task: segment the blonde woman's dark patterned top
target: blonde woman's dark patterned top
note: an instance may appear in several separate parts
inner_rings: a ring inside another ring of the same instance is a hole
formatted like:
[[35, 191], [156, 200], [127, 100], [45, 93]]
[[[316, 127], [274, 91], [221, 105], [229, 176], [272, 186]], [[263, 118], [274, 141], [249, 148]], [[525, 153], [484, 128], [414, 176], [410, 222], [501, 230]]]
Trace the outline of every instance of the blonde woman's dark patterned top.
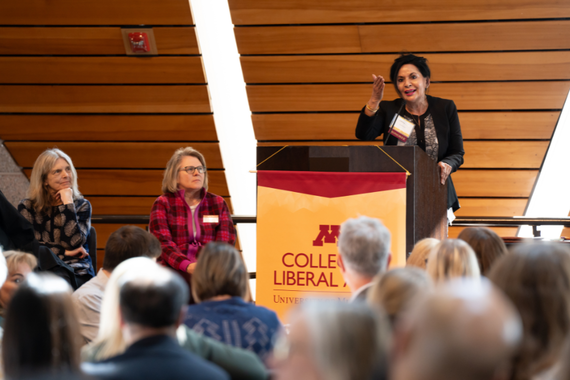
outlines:
[[85, 258], [81, 259], [74, 256], [65, 256], [65, 250], [71, 251], [83, 246], [88, 253], [88, 236], [90, 228], [91, 208], [90, 202], [83, 198], [76, 200], [71, 204], [62, 205], [51, 207], [50, 213], [38, 213], [33, 207], [30, 199], [23, 199], [18, 206], [19, 211], [33, 226], [35, 232], [35, 236], [39, 243], [51, 249], [57, 256], [74, 269], [76, 275], [80, 276], [88, 274], [94, 276], [94, 272], [89, 255]]

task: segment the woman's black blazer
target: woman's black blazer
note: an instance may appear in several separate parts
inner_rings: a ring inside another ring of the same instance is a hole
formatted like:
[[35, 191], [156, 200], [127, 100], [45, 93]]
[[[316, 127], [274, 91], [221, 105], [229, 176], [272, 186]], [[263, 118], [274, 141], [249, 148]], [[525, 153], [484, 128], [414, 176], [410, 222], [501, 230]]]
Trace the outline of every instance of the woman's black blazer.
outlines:
[[[452, 173], [456, 171], [463, 163], [464, 150], [461, 130], [456, 106], [453, 101], [427, 95], [429, 111], [432, 116], [438, 140], [439, 147], [438, 154], [438, 162], [442, 161], [450, 165], [452, 169]], [[394, 116], [403, 104], [404, 100], [399, 98], [392, 101], [381, 101], [379, 109], [376, 114], [370, 117], [365, 114], [363, 108], [358, 120], [355, 134], [358, 139], [370, 141], [374, 140], [378, 137], [387, 133], [391, 122]], [[448, 208], [451, 207], [455, 211], [460, 208], [455, 189], [450, 175], [448, 179]], [[397, 145], [398, 140], [393, 136], [389, 136], [385, 145]]]

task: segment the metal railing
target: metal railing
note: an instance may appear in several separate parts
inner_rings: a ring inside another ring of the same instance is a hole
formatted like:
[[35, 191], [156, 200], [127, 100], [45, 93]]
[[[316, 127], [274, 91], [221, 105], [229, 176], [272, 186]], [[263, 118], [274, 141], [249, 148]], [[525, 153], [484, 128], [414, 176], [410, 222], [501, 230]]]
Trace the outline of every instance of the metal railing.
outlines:
[[[570, 227], [570, 218], [542, 218], [520, 217], [458, 217], [453, 222], [453, 226], [461, 226], [470, 227], [474, 226], [485, 227], [509, 227], [532, 226], [533, 230], [533, 235], [540, 238], [539, 226], [554, 225], [561, 225], [565, 227]], [[92, 215], [91, 222], [97, 224], [148, 224], [150, 220], [150, 215]], [[244, 216], [232, 215], [233, 224], [250, 223], [256, 223], [257, 219], [255, 216]], [[256, 279], [256, 272], [249, 272], [250, 279]]]
[[570, 227], [570, 218], [567, 217], [563, 218], [545, 218], [523, 217], [459, 217], [454, 220], [452, 226], [461, 226], [470, 227], [474, 226], [487, 227], [509, 227], [532, 226], [533, 230], [533, 235], [536, 237], [540, 237], [540, 232], [538, 229], [539, 226], [555, 225], [559, 226]]

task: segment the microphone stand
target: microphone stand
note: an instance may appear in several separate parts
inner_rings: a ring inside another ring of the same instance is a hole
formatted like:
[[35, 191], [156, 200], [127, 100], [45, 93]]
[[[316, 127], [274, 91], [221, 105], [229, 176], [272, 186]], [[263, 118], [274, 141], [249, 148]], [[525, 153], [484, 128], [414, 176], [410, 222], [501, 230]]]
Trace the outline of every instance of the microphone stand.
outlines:
[[390, 124], [389, 130], [384, 139], [384, 145], [386, 145], [386, 143], [394, 127], [396, 121], [405, 104], [405, 102], [404, 100], [398, 111], [394, 116]]

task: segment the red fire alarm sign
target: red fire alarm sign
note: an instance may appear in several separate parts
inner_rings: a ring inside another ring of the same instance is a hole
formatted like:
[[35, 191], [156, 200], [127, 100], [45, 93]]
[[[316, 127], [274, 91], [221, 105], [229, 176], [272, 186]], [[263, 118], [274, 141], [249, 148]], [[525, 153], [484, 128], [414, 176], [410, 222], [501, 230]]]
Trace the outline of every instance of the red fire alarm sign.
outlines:
[[129, 55], [141, 56], [148, 55], [158, 55], [154, 34], [152, 28], [122, 28], [121, 32], [123, 39], [126, 54]]
[[139, 32], [134, 32], [128, 34], [130, 42], [130, 46], [133, 53], [141, 53], [150, 51], [150, 46], [148, 37], [147, 33]]

